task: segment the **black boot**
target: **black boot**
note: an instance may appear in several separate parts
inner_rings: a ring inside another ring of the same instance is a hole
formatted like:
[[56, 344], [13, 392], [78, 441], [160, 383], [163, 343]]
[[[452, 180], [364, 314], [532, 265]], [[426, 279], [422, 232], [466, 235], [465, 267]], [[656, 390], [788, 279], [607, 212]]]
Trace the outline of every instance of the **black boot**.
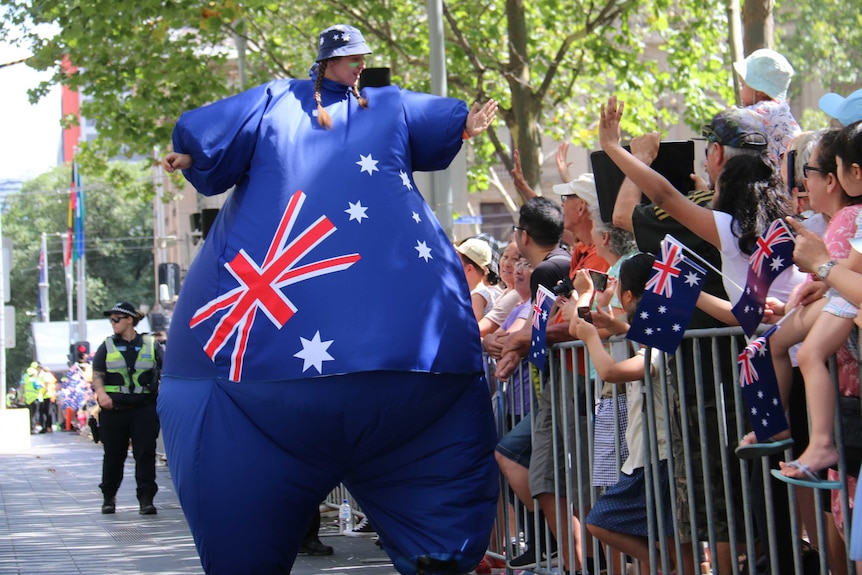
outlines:
[[153, 496], [142, 496], [139, 500], [140, 507], [139, 510], [139, 514], [144, 515], [149, 515], [156, 514], [157, 510], [153, 503]]
[[115, 495], [107, 496], [109, 495], [104, 495], [104, 499], [101, 508], [101, 514], [111, 514], [115, 513], [116, 509], [116, 499]]

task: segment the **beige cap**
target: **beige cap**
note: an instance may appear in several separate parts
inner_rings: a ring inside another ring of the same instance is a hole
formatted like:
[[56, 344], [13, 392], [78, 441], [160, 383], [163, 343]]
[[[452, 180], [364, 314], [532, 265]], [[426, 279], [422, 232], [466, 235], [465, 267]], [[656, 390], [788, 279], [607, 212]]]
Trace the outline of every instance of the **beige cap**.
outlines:
[[593, 173], [584, 173], [577, 178], [567, 183], [553, 186], [553, 191], [560, 196], [564, 196], [575, 195], [587, 203], [590, 208], [594, 207], [598, 203], [597, 194], [594, 177]]
[[492, 260], [492, 254], [491, 247], [484, 241], [474, 238], [468, 238], [456, 247], [456, 250], [478, 265], [484, 270], [487, 270]]

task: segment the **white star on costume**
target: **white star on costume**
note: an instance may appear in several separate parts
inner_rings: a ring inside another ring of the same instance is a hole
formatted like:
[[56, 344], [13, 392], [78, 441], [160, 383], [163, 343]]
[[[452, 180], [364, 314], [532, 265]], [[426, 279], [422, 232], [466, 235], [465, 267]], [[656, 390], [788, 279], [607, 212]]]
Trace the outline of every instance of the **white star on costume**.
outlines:
[[361, 201], [357, 201], [355, 204], [348, 201], [349, 207], [345, 212], [350, 215], [349, 221], [355, 220], [361, 224], [363, 218], [370, 218], [365, 214], [368, 208], [361, 205]]
[[667, 310], [666, 306], [662, 305], [658, 307], [657, 310], [660, 314], [664, 314], [668, 311]]
[[783, 267], [783, 258], [779, 256], [776, 256], [772, 261], [770, 265], [771, 269], [774, 271], [776, 271], [782, 267]]
[[421, 219], [418, 213], [414, 211], [413, 213], [412, 211], [412, 218], [416, 223], [420, 223], [421, 221]]
[[405, 172], [403, 170], [399, 172], [402, 182], [403, 185], [409, 189], [407, 190], [413, 190], [413, 186], [411, 182], [410, 183], [409, 175]]
[[423, 259], [427, 262], [429, 259], [433, 259], [433, 256], [431, 256], [431, 248], [428, 247], [424, 241], [417, 241], [417, 245], [413, 247], [415, 248], [419, 254], [418, 257]]
[[333, 342], [333, 340], [321, 341], [319, 331], [317, 331], [311, 341], [301, 337], [300, 338], [303, 349], [293, 356], [304, 360], [303, 372], [307, 371], [310, 367], [314, 367], [319, 373], [322, 373], [322, 363], [325, 361], [331, 361], [335, 359], [326, 351]]
[[373, 175], [373, 171], [380, 171], [376, 166], [378, 161], [373, 159], [371, 153], [366, 156], [361, 154], [360, 155], [361, 160], [355, 163], [361, 167], [360, 173], [368, 171], [369, 175]]
[[691, 286], [698, 285], [700, 281], [701, 277], [700, 275], [694, 272], [689, 272], [686, 276], [685, 283]]

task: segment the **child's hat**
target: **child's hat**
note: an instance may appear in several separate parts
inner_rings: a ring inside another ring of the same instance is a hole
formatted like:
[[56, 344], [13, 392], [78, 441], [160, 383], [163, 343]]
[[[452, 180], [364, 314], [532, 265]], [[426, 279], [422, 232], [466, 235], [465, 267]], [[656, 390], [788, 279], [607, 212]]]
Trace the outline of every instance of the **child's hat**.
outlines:
[[774, 50], [768, 49], [760, 49], [753, 52], [743, 60], [733, 63], [733, 67], [747, 85], [758, 91], [765, 93], [770, 97], [779, 100], [786, 100], [787, 92], [794, 70], [785, 57]]

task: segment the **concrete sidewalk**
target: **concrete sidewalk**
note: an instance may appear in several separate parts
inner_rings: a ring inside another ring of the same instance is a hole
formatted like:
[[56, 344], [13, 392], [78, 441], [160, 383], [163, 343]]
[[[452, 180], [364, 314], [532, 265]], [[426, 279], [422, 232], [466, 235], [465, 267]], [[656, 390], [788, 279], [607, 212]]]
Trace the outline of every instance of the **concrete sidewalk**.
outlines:
[[[102, 447], [73, 431], [31, 436], [31, 448], [0, 456], [0, 575], [121, 575], [130, 574], [199, 575], [203, 573], [189, 529], [175, 494], [167, 465], [158, 464], [157, 479], [160, 489], [155, 501], [158, 515], [140, 516], [135, 496], [134, 463], [130, 453], [126, 465], [124, 481], [117, 498], [117, 514], [103, 516], [100, 511], [102, 499], [98, 486], [101, 476]], [[320, 534], [323, 542], [335, 548], [335, 555], [322, 557], [299, 556], [291, 572], [298, 575], [393, 575], [397, 573], [386, 555], [371, 540], [341, 536], [331, 518], [323, 517]]]

